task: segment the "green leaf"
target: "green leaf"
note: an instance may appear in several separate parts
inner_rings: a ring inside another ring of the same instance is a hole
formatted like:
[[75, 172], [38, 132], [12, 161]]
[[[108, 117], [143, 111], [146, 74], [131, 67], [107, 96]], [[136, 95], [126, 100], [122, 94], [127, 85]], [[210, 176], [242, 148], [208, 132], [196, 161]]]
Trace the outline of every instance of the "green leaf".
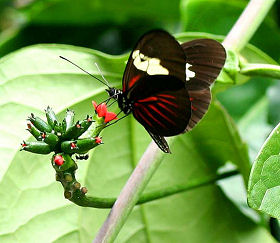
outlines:
[[268, 109], [268, 100], [264, 95], [260, 97], [259, 96], [259, 100], [251, 105], [251, 106], [238, 122], [238, 127], [243, 139], [248, 143], [251, 161], [255, 159], [263, 143], [272, 129], [271, 125], [267, 123]]
[[248, 188], [248, 202], [251, 207], [257, 210], [259, 210], [279, 219], [280, 217], [280, 202], [279, 197], [280, 173], [279, 175], [280, 167], [280, 124], [278, 124], [267, 139], [254, 163], [250, 176]]
[[[181, 11], [183, 31], [195, 31], [206, 32], [219, 35], [226, 35], [239, 17], [249, 1], [243, 0], [228, 1], [220, 0], [183, 0], [181, 3]], [[279, 60], [279, 52], [280, 32], [274, 17], [273, 15], [267, 17], [255, 33], [250, 43], [254, 44], [274, 58], [275, 60]], [[269, 38], [264, 38], [264, 36], [269, 36]]]
[[[54, 177], [54, 172], [50, 164], [50, 156], [41, 156], [18, 151], [20, 141], [30, 135], [24, 130], [25, 118], [32, 112], [43, 118], [43, 110], [49, 105], [59, 114], [58, 118], [64, 116], [67, 107], [76, 111], [77, 119], [81, 119], [87, 114], [92, 114], [91, 99], [102, 102], [107, 97], [104, 86], [75, 67], [59, 58], [59, 55], [65, 56], [95, 75], [99, 75], [93, 62], [98, 63], [104, 75], [112, 85], [119, 87], [127, 56], [111, 56], [87, 49], [61, 45], [39, 45], [26, 48], [0, 59], [0, 105], [0, 146], [0, 153], [2, 161], [0, 188], [1, 203], [0, 242], [36, 242], [39, 238], [41, 242], [90, 242], [107, 216], [108, 210], [77, 207], [63, 198], [63, 190]], [[268, 232], [243, 215], [226, 197], [216, 184], [177, 194], [136, 207], [119, 236], [116, 242], [181, 242], [185, 239], [192, 239], [192, 242], [204, 242], [210, 239], [214, 242], [228, 242], [229, 237], [234, 242], [267, 242], [274, 242]], [[248, 174], [249, 164], [247, 149], [240, 137], [231, 119], [219, 103], [214, 102], [206, 116], [195, 129], [190, 132], [175, 138], [171, 145], [172, 155], [166, 155], [162, 164], [147, 187], [146, 192], [177, 185], [199, 180], [216, 174], [217, 169], [229, 161], [237, 165], [245, 178]], [[101, 197], [113, 197], [117, 196], [151, 139], [140, 124], [130, 116], [115, 125], [105, 129], [102, 136], [105, 144], [93, 151], [88, 161], [80, 162], [77, 177], [82, 184], [88, 188], [90, 194]]]
[[157, 1], [140, 0], [136, 0], [132, 2], [128, 0], [110, 0], [105, 2], [101, 1], [92, 1], [82, 0], [78, 2], [72, 0], [71, 4], [66, 0], [48, 0], [46, 1], [35, 1], [24, 9], [22, 11], [30, 17], [34, 23], [47, 24], [85, 24], [105, 22], [123, 23], [135, 19], [147, 19], [162, 21], [170, 21], [179, 19], [179, 0], [172, 1], [162, 0], [159, 5]]

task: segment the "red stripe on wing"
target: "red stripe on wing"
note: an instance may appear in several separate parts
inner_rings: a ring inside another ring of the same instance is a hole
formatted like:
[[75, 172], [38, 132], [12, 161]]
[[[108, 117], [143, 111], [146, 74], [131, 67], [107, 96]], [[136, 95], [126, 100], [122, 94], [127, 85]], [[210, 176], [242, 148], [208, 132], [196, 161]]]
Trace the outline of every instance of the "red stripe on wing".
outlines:
[[175, 107], [176, 108], [180, 107], [175, 103], [172, 102], [165, 99], [160, 98], [160, 101], [164, 102]]
[[150, 117], [157, 123], [162, 127], [167, 128], [167, 127], [156, 118], [155, 118], [152, 114], [146, 107], [142, 106], [143, 110], [145, 110], [146, 114], [150, 115], [148, 116]]
[[157, 96], [162, 97], [171, 98], [172, 99], [176, 99], [176, 97], [168, 94], [160, 94]]
[[[147, 119], [147, 118], [142, 115], [139, 111], [140, 110], [134, 110], [134, 114], [137, 119], [140, 120], [142, 120], [140, 119], [144, 120], [150, 127], [153, 127], [152, 123], [148, 120]], [[141, 117], [141, 119], [140, 118], [138, 117]]]
[[156, 108], [154, 105], [150, 104], [147, 106], [149, 107], [159, 114], [159, 115], [163, 117], [168, 121], [173, 124], [176, 125], [176, 123], [172, 120], [170, 119]]
[[153, 102], [158, 100], [158, 98], [153, 96], [154, 97], [150, 97], [143, 99], [136, 101], [141, 103], [142, 102]]
[[133, 77], [128, 83], [128, 89], [129, 89], [140, 79], [141, 75], [137, 75]]
[[139, 117], [140, 115], [141, 117], [150, 127], [154, 127], [154, 125], [139, 111], [142, 110], [144, 114], [145, 114], [152, 119], [158, 124], [162, 127], [166, 128], [166, 126], [162, 123], [155, 117], [153, 115], [146, 107], [141, 104], [137, 103], [135, 103], [135, 105], [136, 109], [134, 109], [134, 113], [137, 113]]
[[163, 109], [167, 110], [167, 111], [175, 116], [177, 116], [177, 114], [172, 110], [166, 106], [162, 103], [158, 103], [158, 105], [162, 107]]

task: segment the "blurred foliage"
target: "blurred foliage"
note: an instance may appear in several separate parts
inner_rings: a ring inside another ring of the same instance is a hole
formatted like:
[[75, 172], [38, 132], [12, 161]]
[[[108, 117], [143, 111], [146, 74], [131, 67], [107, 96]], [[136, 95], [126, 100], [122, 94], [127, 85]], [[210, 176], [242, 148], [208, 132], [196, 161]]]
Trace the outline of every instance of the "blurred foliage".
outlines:
[[[2, 163], [0, 163], [0, 194], [1, 198], [0, 241], [5, 242], [55, 242], [91, 242], [109, 211], [80, 208], [63, 199], [62, 190], [54, 180], [53, 171], [47, 162], [50, 158], [24, 153], [18, 153], [18, 146], [23, 137], [28, 138], [23, 129], [26, 116], [31, 112], [38, 113], [49, 105], [62, 115], [68, 106], [77, 111], [78, 118], [93, 112], [89, 104], [92, 99], [102, 101], [106, 96], [103, 86], [73, 66], [59, 59], [58, 55], [64, 55], [94, 74], [99, 75], [93, 63], [98, 62], [103, 73], [112, 85], [119, 87], [128, 54], [140, 35], [153, 28], [163, 28], [174, 34], [181, 41], [206, 37], [222, 40], [247, 4], [245, 0], [228, 1], [224, 0], [157, 0], [153, 1], [143, 0], [93, 0], [36, 0], [0, 0], [0, 152]], [[239, 168], [246, 185], [250, 164], [255, 158], [270, 131], [280, 120], [279, 81], [262, 77], [248, 77], [223, 71], [213, 89], [214, 101], [205, 119], [191, 132], [176, 138], [171, 147], [174, 151], [174, 157], [166, 158], [146, 190], [160, 189], [166, 185], [175, 185], [214, 174], [228, 166]], [[190, 192], [182, 193], [136, 207], [115, 242], [237, 242], [275, 242], [268, 231], [264, 216], [255, 214], [246, 204], [246, 196], [242, 184], [226, 180], [222, 184], [198, 188]], [[118, 194], [150, 140], [140, 125], [131, 116], [104, 131], [103, 138], [105, 145], [92, 153], [89, 161], [80, 163], [78, 175], [95, 196], [113, 197]], [[250, 62], [276, 64], [280, 59], [280, 0], [275, 5], [252, 39], [251, 43], [239, 54]]]

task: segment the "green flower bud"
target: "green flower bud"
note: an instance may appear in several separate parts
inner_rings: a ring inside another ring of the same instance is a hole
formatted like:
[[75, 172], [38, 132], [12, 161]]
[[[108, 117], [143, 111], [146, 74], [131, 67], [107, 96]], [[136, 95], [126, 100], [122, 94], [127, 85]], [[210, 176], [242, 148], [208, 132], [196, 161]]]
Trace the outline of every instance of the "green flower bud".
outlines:
[[62, 139], [74, 139], [78, 138], [79, 134], [81, 134], [81, 123], [80, 125], [79, 120], [75, 125], [67, 129], [67, 131], [62, 135]]
[[49, 145], [42, 141], [28, 142], [22, 141], [24, 142], [20, 145], [22, 146], [21, 150], [22, 150], [34, 153], [41, 154], [48, 154], [52, 151], [50, 145]]
[[52, 131], [52, 127], [40, 118], [39, 117], [35, 117], [33, 113], [30, 114], [32, 115], [28, 118], [29, 120], [39, 131], [44, 132], [50, 132]]
[[66, 131], [70, 128], [74, 126], [74, 111], [67, 109], [65, 119], [66, 124], [66, 128], [65, 132]]
[[93, 122], [92, 117], [87, 116], [86, 119], [85, 119], [80, 123], [81, 127], [80, 131], [78, 132], [80, 133], [78, 133], [76, 138], [80, 137], [85, 131], [87, 131]]
[[62, 124], [61, 124], [57, 122], [55, 122], [54, 125], [54, 129], [55, 133], [59, 136], [61, 136], [63, 132]]
[[53, 133], [42, 133], [41, 136], [42, 137], [44, 142], [48, 144], [53, 148], [55, 147], [59, 140], [58, 136]]
[[61, 124], [61, 128], [64, 133], [65, 133], [66, 129], [66, 123], [65, 118], [64, 118]]
[[45, 111], [48, 124], [53, 128], [54, 128], [56, 122], [57, 124], [58, 122], [56, 116], [52, 109], [48, 106], [46, 110]]
[[82, 154], [86, 153], [93, 148], [102, 143], [100, 140], [100, 138], [84, 138], [86, 139], [81, 139], [73, 141], [68, 141], [62, 142], [61, 147], [62, 151], [66, 152], [64, 153], [70, 153], [68, 154], [75, 153]]
[[28, 123], [27, 126], [28, 128], [27, 129], [36, 139], [37, 140], [41, 140], [41, 133], [30, 123]]

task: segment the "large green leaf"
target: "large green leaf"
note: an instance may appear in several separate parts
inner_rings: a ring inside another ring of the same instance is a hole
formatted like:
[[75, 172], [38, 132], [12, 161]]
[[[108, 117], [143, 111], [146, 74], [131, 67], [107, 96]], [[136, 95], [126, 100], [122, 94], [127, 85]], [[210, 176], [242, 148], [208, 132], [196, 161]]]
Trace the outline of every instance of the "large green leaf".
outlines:
[[[82, 208], [72, 204], [64, 199], [62, 187], [55, 181], [54, 173], [49, 162], [50, 156], [41, 156], [18, 151], [20, 140], [29, 137], [24, 129], [25, 119], [30, 112], [43, 115], [41, 111], [49, 105], [62, 115], [69, 106], [75, 110], [78, 118], [93, 112], [90, 100], [103, 101], [106, 96], [102, 85], [70, 64], [58, 58], [59, 55], [67, 57], [92, 73], [98, 75], [94, 63], [97, 62], [105, 76], [114, 86], [119, 86], [127, 56], [111, 56], [87, 49], [60, 45], [38, 45], [21, 50], [5, 57], [0, 60], [0, 125], [0, 153], [2, 161], [0, 188], [1, 203], [0, 214], [0, 242], [7, 242], [46, 242], [90, 242], [105, 219], [108, 210]], [[181, 242], [188, 239], [192, 242], [265, 242], [275, 242], [266, 230], [258, 226], [240, 212], [226, 197], [216, 184], [191, 191], [174, 195], [143, 205], [136, 207], [118, 238], [117, 242]], [[229, 161], [235, 163], [246, 178], [248, 173], [249, 163], [247, 150], [239, 136], [233, 122], [219, 103], [214, 102], [204, 120], [189, 133], [177, 137], [171, 145], [172, 155], [166, 155], [161, 166], [151, 181], [145, 192], [163, 189], [167, 186], [175, 186], [214, 175], [217, 169]], [[89, 161], [79, 162], [78, 178], [89, 190], [89, 195], [109, 197], [117, 196], [150, 140], [143, 128], [131, 116], [104, 130], [103, 135], [104, 144], [92, 152]]]
[[179, 10], [179, 0], [171, 1], [165, 0], [159, 1], [137, 0], [132, 1], [126, 0], [89, 1], [87, 0], [74, 1], [64, 0], [46, 0], [42, 1], [17, 1], [9, 6], [0, 7], [0, 15], [2, 10], [7, 13], [6, 19], [0, 16], [0, 31], [2, 26], [11, 26], [6, 31], [0, 32], [0, 57], [22, 47], [39, 43], [58, 43], [82, 46], [103, 51], [107, 53], [116, 54], [123, 53], [132, 47], [141, 34], [149, 30], [157, 28], [164, 28], [173, 31], [177, 28], [180, 17]]
[[280, 210], [279, 189], [280, 181], [279, 177], [280, 165], [280, 124], [278, 124], [267, 139], [253, 165], [252, 171], [251, 171], [248, 189], [248, 201], [249, 205], [253, 208], [261, 211], [267, 213], [273, 217], [280, 219]]
[[164, 0], [159, 3], [158, 1], [138, 0], [131, 1], [127, 0], [117, 0], [97, 1], [92, 1], [82, 0], [78, 2], [74, 1], [71, 1], [71, 5], [67, 0], [49, 0], [45, 1], [35, 1], [24, 9], [24, 12], [31, 18], [33, 23], [48, 24], [88, 24], [93, 23], [108, 22], [112, 21], [116, 23], [122, 23], [136, 19], [148, 19], [160, 21], [167, 21], [178, 20], [179, 16], [179, 0], [172, 1]]
[[272, 126], [267, 122], [268, 106], [268, 101], [264, 94], [264, 96], [260, 97], [258, 101], [251, 106], [238, 122], [238, 127], [243, 139], [249, 144], [250, 148], [250, 157], [252, 161], [255, 159], [263, 143], [272, 129]]

